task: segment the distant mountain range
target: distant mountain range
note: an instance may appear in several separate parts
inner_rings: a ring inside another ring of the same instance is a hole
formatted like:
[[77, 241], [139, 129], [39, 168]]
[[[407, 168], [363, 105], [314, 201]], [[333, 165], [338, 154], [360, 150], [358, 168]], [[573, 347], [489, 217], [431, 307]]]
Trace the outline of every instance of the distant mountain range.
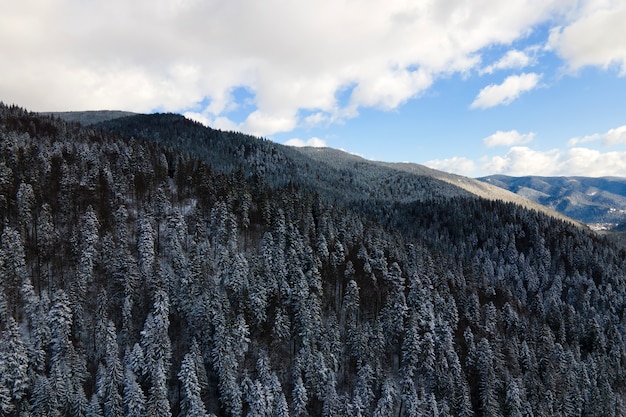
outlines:
[[551, 208], [567, 216], [596, 227], [614, 225], [626, 222], [626, 178], [608, 177], [599, 178], [581, 177], [542, 177], [536, 176], [514, 177], [498, 175], [484, 177], [478, 179], [486, 183], [498, 186], [531, 200]]

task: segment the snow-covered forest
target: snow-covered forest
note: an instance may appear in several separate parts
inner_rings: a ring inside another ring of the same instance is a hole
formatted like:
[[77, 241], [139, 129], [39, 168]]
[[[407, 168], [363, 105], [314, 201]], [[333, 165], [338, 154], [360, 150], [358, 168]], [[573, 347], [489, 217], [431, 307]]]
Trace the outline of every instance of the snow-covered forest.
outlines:
[[8, 416], [227, 416], [231, 417], [404, 416], [626, 416], [626, 250], [621, 244], [576, 225], [508, 203], [486, 200], [429, 177], [404, 173], [372, 183], [359, 176], [359, 169], [335, 171], [297, 151], [237, 133], [215, 131], [173, 115], [139, 115], [87, 127], [0, 104], [0, 414]]

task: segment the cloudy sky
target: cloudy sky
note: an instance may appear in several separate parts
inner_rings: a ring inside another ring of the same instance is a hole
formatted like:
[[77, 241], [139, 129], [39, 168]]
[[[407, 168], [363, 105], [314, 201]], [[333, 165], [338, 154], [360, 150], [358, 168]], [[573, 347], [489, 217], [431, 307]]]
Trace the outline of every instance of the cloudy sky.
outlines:
[[174, 111], [217, 128], [242, 131], [283, 143], [335, 147], [375, 160], [415, 162], [470, 176], [493, 174], [546, 175], [626, 176], [626, 2], [622, 0], [199, 0], [19, 0], [0, 0], [0, 101], [38, 111], [115, 109], [139, 112]]

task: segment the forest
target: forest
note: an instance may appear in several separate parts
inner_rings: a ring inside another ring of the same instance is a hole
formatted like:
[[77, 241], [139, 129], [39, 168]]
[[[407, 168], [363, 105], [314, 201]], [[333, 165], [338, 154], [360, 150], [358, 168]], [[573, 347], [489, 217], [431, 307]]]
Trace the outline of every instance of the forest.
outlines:
[[375, 183], [365, 180], [356, 163], [352, 170], [332, 170], [290, 148], [239, 133], [214, 130], [172, 114], [134, 115], [86, 127], [0, 102], [0, 416], [298, 417], [313, 416], [437, 417], [626, 416], [626, 246], [621, 242], [578, 225], [506, 202], [483, 199], [432, 178], [401, 173]]

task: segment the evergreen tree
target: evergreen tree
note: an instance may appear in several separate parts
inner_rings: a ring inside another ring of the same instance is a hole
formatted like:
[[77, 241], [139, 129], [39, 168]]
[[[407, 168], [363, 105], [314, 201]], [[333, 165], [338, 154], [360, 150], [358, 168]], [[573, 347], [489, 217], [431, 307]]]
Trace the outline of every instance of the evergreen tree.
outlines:
[[98, 231], [100, 226], [95, 211], [90, 205], [81, 219], [79, 258], [76, 275], [70, 287], [70, 292], [71, 306], [74, 319], [75, 332], [78, 333], [79, 340], [86, 339], [84, 317], [84, 305], [86, 301], [87, 287], [92, 285], [94, 281], [94, 270], [96, 261], [98, 257], [98, 252], [99, 236]]
[[31, 300], [27, 299], [21, 301], [21, 294], [24, 282], [30, 287], [30, 281], [27, 275], [24, 247], [19, 233], [14, 229], [10, 227], [5, 227], [0, 238], [1, 242], [0, 249], [0, 279], [9, 311], [12, 316], [17, 317], [19, 311], [18, 307], [22, 305], [28, 306]]
[[46, 417], [60, 414], [59, 406], [56, 400], [56, 396], [47, 377], [43, 375], [36, 375], [31, 396], [31, 410], [32, 416], [39, 417]]
[[[218, 385], [220, 396], [220, 401], [226, 413], [234, 417], [240, 417], [242, 410], [241, 391], [238, 382], [238, 372], [237, 348], [228, 326], [227, 319], [221, 309], [217, 307], [213, 317], [213, 326], [215, 330], [213, 341], [212, 359], [214, 368], [218, 375]], [[223, 298], [223, 306], [227, 304]]]
[[119, 359], [119, 351], [117, 341], [117, 335], [115, 327], [112, 321], [109, 321], [106, 329], [104, 365], [97, 382], [98, 394], [104, 406], [104, 417], [119, 417], [123, 415], [123, 411], [122, 396], [120, 392], [124, 378], [122, 365]]
[[477, 368], [479, 376], [479, 391], [481, 410], [485, 417], [498, 417], [500, 414], [500, 407], [498, 399], [498, 379], [493, 364], [493, 352], [487, 339], [483, 337], [477, 347]]
[[386, 378], [384, 382], [382, 388], [381, 396], [378, 401], [373, 415], [375, 417], [390, 417], [394, 415], [394, 411], [396, 404], [396, 399], [397, 395], [396, 388], [393, 382], [390, 378]]
[[508, 414], [508, 416], [515, 417], [523, 417], [523, 411], [522, 400], [519, 386], [515, 380], [510, 380], [507, 386], [505, 403]]
[[370, 410], [374, 400], [373, 386], [374, 378], [374, 371], [368, 363], [360, 368], [357, 374], [357, 380], [352, 401], [352, 408], [355, 413], [359, 415], [365, 416], [370, 414], [371, 410]]
[[78, 386], [75, 390], [74, 397], [70, 405], [70, 415], [73, 417], [87, 417], [88, 410], [89, 406], [86, 398], [84, 390], [82, 386]]
[[139, 269], [145, 281], [150, 282], [153, 274], [153, 267], [155, 260], [155, 249], [154, 234], [150, 219], [146, 216], [141, 216], [138, 221], [137, 226], [137, 243], [138, 255]]
[[23, 241], [27, 242], [32, 240], [35, 227], [34, 215], [35, 195], [31, 184], [20, 183], [17, 194], [17, 198], [18, 217], [20, 221], [20, 230]]
[[92, 396], [87, 409], [87, 416], [94, 417], [104, 417], [102, 410], [102, 408], [98, 400], [97, 395], [95, 392]]
[[181, 365], [181, 369], [178, 375], [182, 388], [181, 413], [179, 414], [183, 417], [190, 416], [188, 417], [195, 416], [204, 417], [207, 413], [204, 405], [201, 399], [200, 393], [201, 393], [200, 385], [196, 371], [196, 360], [194, 357], [194, 353], [187, 353], [184, 358]]
[[146, 399], [141, 387], [138, 383], [136, 375], [131, 369], [127, 368], [125, 372], [123, 394], [123, 415], [126, 417], [140, 417], [145, 415], [146, 407]]
[[295, 380], [294, 386], [292, 394], [292, 401], [293, 415], [296, 417], [305, 417], [308, 415], [307, 410], [308, 399], [307, 392], [306, 388], [300, 375], [298, 375]]
[[[29, 389], [29, 367], [26, 344], [22, 341], [18, 325], [12, 317], [9, 317], [6, 324], [6, 328], [2, 333], [2, 337], [0, 340], [0, 384], [7, 391], [1, 394], [2, 401], [8, 400], [16, 409], [20, 409], [20, 403], [26, 400], [26, 395]], [[3, 405], [2, 408], [8, 408]]]
[[52, 273], [50, 264], [58, 238], [58, 232], [55, 227], [52, 216], [52, 209], [48, 203], [44, 203], [41, 208], [38, 219], [37, 226], [37, 249], [38, 253], [37, 260], [37, 275], [39, 279], [34, 282], [39, 294], [41, 292], [45, 284], [50, 292], [52, 289]]

